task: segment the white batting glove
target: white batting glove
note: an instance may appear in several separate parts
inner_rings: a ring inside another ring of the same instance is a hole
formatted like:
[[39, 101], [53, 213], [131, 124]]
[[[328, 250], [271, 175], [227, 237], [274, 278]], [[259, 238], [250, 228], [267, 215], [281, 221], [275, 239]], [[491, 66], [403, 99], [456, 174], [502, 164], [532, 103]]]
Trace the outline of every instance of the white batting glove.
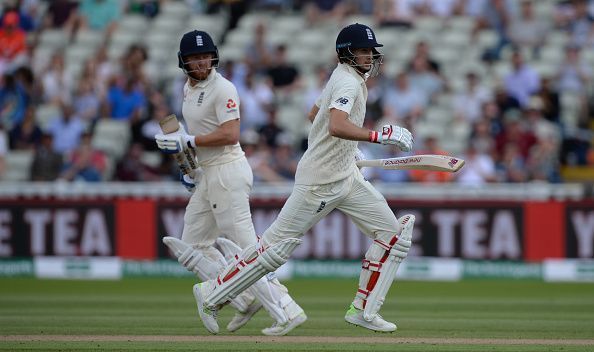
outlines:
[[195, 140], [195, 136], [189, 135], [183, 131], [179, 131], [169, 134], [159, 134], [155, 135], [155, 138], [158, 148], [165, 153], [172, 154], [178, 153], [182, 151], [184, 147], [191, 148], [196, 148]]
[[357, 149], [355, 153], [355, 161], [366, 160], [366, 157], [364, 153], [358, 148]]
[[180, 173], [180, 181], [185, 188], [191, 193], [195, 192], [196, 186], [196, 181], [189, 175]]
[[375, 131], [371, 131], [370, 136], [370, 141], [374, 143], [380, 143], [386, 145], [395, 145], [403, 151], [407, 152], [412, 150], [413, 140], [412, 134], [405, 128], [394, 125], [388, 124], [383, 126], [381, 132]]

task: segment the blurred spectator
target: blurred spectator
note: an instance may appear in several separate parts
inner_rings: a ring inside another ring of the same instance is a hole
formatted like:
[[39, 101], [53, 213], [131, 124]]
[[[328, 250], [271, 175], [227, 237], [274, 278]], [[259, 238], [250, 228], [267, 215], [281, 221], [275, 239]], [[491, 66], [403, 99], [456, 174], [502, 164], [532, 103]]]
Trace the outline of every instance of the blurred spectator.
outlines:
[[542, 46], [548, 34], [549, 26], [540, 18], [534, 16], [533, 0], [521, 0], [521, 6], [520, 15], [518, 16], [511, 17], [509, 25], [507, 30], [507, 34], [512, 44], [516, 46], [528, 47], [535, 50], [535, 52]]
[[267, 115], [268, 119], [267, 123], [263, 125], [257, 130], [260, 135], [264, 140], [268, 146], [272, 148], [276, 147], [276, 142], [279, 135], [285, 131], [282, 128], [278, 126], [277, 121], [277, 107], [271, 107], [268, 111]]
[[141, 122], [139, 129], [138, 135], [135, 140], [137, 142], [141, 144], [145, 150], [150, 151], [157, 151], [158, 149], [155, 142], [154, 136], [157, 134], [162, 133], [159, 123], [163, 118], [167, 117], [171, 113], [168, 107], [164, 102], [160, 102], [154, 106], [148, 114], [149, 118]]
[[[453, 178], [453, 173], [422, 170], [410, 170], [409, 174], [412, 181], [417, 182], [427, 183], [442, 182], [450, 182]], [[427, 136], [424, 142], [424, 147], [422, 150], [418, 150], [416, 154], [430, 154], [447, 155], [447, 153], [438, 146], [438, 139], [434, 136]]]
[[73, 102], [74, 114], [79, 117], [91, 127], [99, 117], [99, 114], [101, 102], [98, 96], [94, 90], [93, 82], [86, 79], [80, 79], [78, 82], [78, 86], [73, 98]]
[[116, 164], [115, 180], [122, 181], [133, 181], [144, 182], [157, 181], [161, 179], [158, 173], [158, 170], [148, 165], [142, 161], [142, 156], [144, 152], [142, 144], [138, 143], [132, 143], [130, 147], [122, 159]]
[[458, 183], [470, 186], [479, 186], [487, 183], [496, 181], [496, 171], [495, 162], [489, 154], [481, 150], [481, 147], [477, 146], [474, 140], [471, 140], [464, 154], [465, 165], [456, 176], [457, 184]]
[[521, 52], [517, 49], [513, 51], [511, 59], [512, 67], [512, 72], [508, 73], [504, 78], [505, 89], [511, 96], [517, 99], [521, 106], [526, 106], [531, 95], [536, 93], [540, 88], [540, 79], [538, 73], [533, 68], [526, 64], [524, 62]]
[[271, 156], [271, 152], [269, 147], [256, 131], [252, 130], [246, 130], [241, 133], [240, 141], [242, 148], [244, 151], [247, 159], [253, 171], [254, 182], [280, 182], [284, 180], [272, 167], [270, 164]]
[[2, 123], [0, 120], [0, 179], [2, 179], [6, 170], [6, 163], [5, 159], [8, 152], [8, 139]]
[[543, 105], [543, 113], [546, 119], [553, 122], [559, 123], [560, 117], [560, 100], [559, 95], [557, 91], [552, 85], [553, 84], [550, 78], [543, 78], [540, 89], [536, 95], [542, 99]]
[[407, 28], [412, 28], [416, 15], [415, 0], [377, 0], [374, 4], [374, 13], [375, 21], [381, 26], [391, 26]]
[[448, 18], [455, 14], [459, 13], [463, 2], [459, 0], [417, 0], [417, 11], [420, 15], [429, 16], [433, 16], [443, 18]]
[[535, 181], [541, 181], [554, 183], [558, 183], [562, 181], [560, 173], [558, 141], [554, 139], [539, 139], [536, 145], [531, 150], [527, 162], [527, 167], [530, 180]]
[[55, 0], [51, 1], [45, 13], [43, 24], [43, 28], [63, 29], [70, 32], [74, 26], [76, 18], [75, 14], [79, 3], [78, 1], [66, 0]]
[[85, 66], [83, 70], [83, 77], [87, 77], [91, 76], [94, 77], [95, 87], [97, 93], [99, 97], [103, 97], [107, 95], [108, 88], [111, 77], [115, 74], [116, 68], [114, 64], [109, 60], [107, 49], [107, 46], [103, 45], [97, 49], [93, 62], [94, 62], [94, 67], [95, 72], [85, 72], [90, 67]]
[[3, 21], [6, 16], [12, 13], [16, 14], [18, 21], [17, 26], [22, 30], [26, 32], [30, 32], [36, 29], [36, 25], [35, 20], [28, 11], [32, 9], [34, 10], [35, 6], [33, 5], [30, 9], [23, 5], [23, 1], [19, 0], [5, 0], [6, 4], [4, 10], [4, 15], [0, 18], [0, 22]]
[[562, 92], [569, 92], [580, 95], [584, 94], [591, 81], [592, 75], [592, 71], [590, 65], [580, 59], [580, 50], [577, 46], [571, 45], [566, 48], [565, 57], [557, 72], [556, 77], [558, 81], [558, 89]]
[[140, 14], [149, 18], [153, 18], [158, 16], [160, 9], [160, 4], [162, 0], [129, 0], [127, 6], [127, 14]]
[[526, 162], [525, 158], [520, 151], [518, 145], [514, 143], [504, 145], [499, 162], [497, 164], [497, 181], [501, 182], [522, 183], [528, 181], [528, 174], [526, 168]]
[[315, 70], [315, 80], [305, 89], [304, 96], [304, 100], [303, 111], [307, 114], [313, 106], [320, 95], [324, 87], [329, 76], [329, 72], [325, 66], [318, 66]]
[[[385, 89], [382, 83], [383, 83], [380, 77], [376, 76], [374, 77], [369, 77], [367, 80], [367, 92], [368, 92], [366, 104], [366, 119], [369, 119], [373, 121], [378, 121], [383, 117], [384, 113], [384, 95]], [[313, 105], [316, 101], [312, 101], [310, 106], [310, 110]], [[324, 89], [324, 86], [321, 86], [320, 89]], [[327, 81], [326, 77], [323, 84]]]
[[36, 123], [35, 116], [35, 107], [29, 106], [26, 110], [24, 119], [21, 123], [14, 126], [10, 133], [10, 148], [14, 150], [18, 149], [21, 150], [33, 150], [41, 141], [42, 131]]
[[513, 153], [519, 153], [522, 159], [525, 160], [528, 156], [530, 149], [536, 142], [536, 138], [533, 132], [525, 121], [522, 121], [522, 117], [520, 112], [516, 110], [510, 110], [504, 114], [504, 125], [503, 130], [496, 138], [496, 149], [499, 155], [505, 157], [506, 153], [511, 153], [507, 150], [509, 145], [514, 145]]
[[53, 54], [48, 67], [42, 74], [41, 80], [42, 80], [43, 95], [46, 102], [56, 105], [60, 105], [61, 103], [70, 104], [72, 100], [72, 94], [74, 83], [74, 78], [70, 72], [65, 69], [64, 53], [62, 51], [58, 51]]
[[383, 99], [384, 114], [390, 121], [395, 122], [410, 120], [415, 121], [421, 116], [427, 103], [426, 100], [426, 96], [417, 88], [410, 85], [407, 73], [401, 72], [396, 76], [395, 85], [387, 90]]
[[346, 1], [338, 0], [309, 0], [305, 2], [303, 10], [308, 25], [313, 26], [319, 25], [333, 21], [339, 24], [344, 18], [348, 8]]
[[499, 109], [500, 117], [508, 111], [511, 110], [521, 110], [521, 105], [519, 101], [507, 91], [505, 87], [501, 86], [497, 86], [495, 89], [494, 99], [495, 103]]
[[91, 143], [92, 137], [91, 133], [85, 132], [80, 139], [80, 145], [67, 156], [64, 168], [59, 178], [68, 181], [75, 181], [98, 182], [102, 180], [102, 174], [106, 171], [107, 163], [107, 156], [102, 152], [93, 148]]
[[107, 37], [109, 38], [111, 34], [115, 29], [117, 25], [117, 21], [120, 20], [122, 3], [116, 0], [81, 0], [78, 11], [79, 15], [80, 25], [82, 29], [88, 28], [97, 31], [105, 31]]
[[68, 153], [74, 150], [79, 146], [81, 137], [85, 130], [85, 125], [78, 116], [75, 116], [71, 107], [63, 103], [61, 106], [61, 114], [50, 121], [47, 130], [53, 136], [54, 146], [54, 150], [59, 153], [64, 154]]
[[299, 159], [299, 155], [296, 154], [293, 148], [293, 137], [288, 133], [285, 132], [278, 135], [276, 139], [276, 148], [274, 148], [271, 162], [273, 170], [281, 177], [286, 180], [294, 180], [296, 170]]
[[453, 106], [455, 117], [471, 123], [475, 122], [482, 116], [482, 105], [492, 99], [492, 93], [484, 86], [479, 84], [479, 78], [476, 73], [472, 72], [466, 73], [466, 80], [467, 84], [465, 90], [455, 95], [453, 99]]
[[127, 50], [127, 51], [123, 56], [121, 60], [121, 66], [120, 70], [121, 74], [133, 80], [137, 86], [136, 88], [141, 89], [146, 92], [150, 84], [149, 80], [143, 70], [145, 62], [148, 60], [148, 53], [146, 47], [141, 44], [132, 44]]
[[254, 38], [252, 43], [246, 47], [246, 51], [245, 56], [247, 64], [250, 66], [251, 70], [258, 74], [265, 73], [266, 69], [272, 64], [274, 56], [274, 49], [272, 45], [268, 40], [267, 35], [267, 26], [263, 21], [256, 24], [254, 31]]
[[23, 120], [27, 104], [27, 100], [26, 93], [22, 87], [17, 82], [13, 74], [4, 74], [0, 80], [0, 123], [8, 130], [12, 129], [14, 125], [18, 124]]
[[480, 14], [477, 18], [475, 30], [475, 34], [485, 29], [490, 29], [495, 31], [498, 35], [498, 41], [494, 47], [490, 48], [484, 53], [483, 58], [488, 61], [499, 60], [501, 50], [509, 43], [509, 39], [507, 35], [510, 19], [517, 15], [518, 11], [517, 6], [517, 0], [489, 0], [482, 3], [484, 7], [480, 10]]
[[283, 90], [287, 92], [294, 90], [298, 87], [298, 83], [299, 73], [295, 65], [288, 63], [287, 58], [287, 47], [282, 44], [277, 46], [273, 62], [267, 72], [272, 80], [274, 88]]
[[475, 150], [477, 154], [484, 154], [488, 155], [492, 157], [495, 151], [495, 141], [492, 132], [490, 122], [487, 118], [481, 118], [472, 125], [472, 129], [470, 139], [472, 146]]
[[18, 66], [26, 63], [28, 59], [27, 54], [27, 50], [26, 35], [25, 31], [19, 28], [19, 15], [15, 12], [7, 12], [2, 19], [2, 28], [0, 28], [0, 74], [2, 74], [6, 71], [11, 71], [17, 68]]
[[53, 143], [54, 143], [52, 135], [48, 133], [43, 133], [41, 137], [41, 141], [36, 147], [30, 171], [30, 179], [33, 181], [54, 181], [58, 178], [63, 166], [63, 156], [59, 153], [53, 150]]
[[440, 74], [440, 65], [435, 59], [431, 57], [429, 45], [427, 41], [423, 40], [417, 42], [413, 55], [407, 66], [409, 70], [412, 70], [416, 58], [417, 59], [422, 60], [426, 62], [432, 72], [436, 74]]
[[269, 79], [256, 81], [258, 78], [251, 72], [246, 76], [245, 85], [238, 87], [238, 92], [241, 99], [241, 130], [251, 129], [255, 130], [267, 123], [267, 112], [271, 107], [274, 102], [274, 93], [271, 88], [271, 83]]
[[589, 0], [573, 0], [572, 4], [573, 10], [569, 23], [569, 29], [571, 36], [572, 43], [581, 47], [588, 43], [591, 34], [592, 26], [594, 22], [594, 19], [590, 13], [588, 8], [589, 4]]
[[410, 70], [409, 68], [408, 77], [411, 88], [420, 92], [424, 95], [424, 101], [428, 102], [431, 101], [434, 96], [443, 90], [443, 81], [441, 77], [431, 70], [429, 63], [424, 57], [414, 57], [412, 63]]
[[120, 77], [115, 77], [108, 92], [107, 109], [106, 115], [118, 120], [127, 120], [132, 122], [140, 120], [142, 112], [146, 103], [146, 98], [143, 92], [135, 86], [135, 82], [132, 78]]
[[14, 71], [14, 78], [16, 82], [17, 86], [21, 88], [25, 96], [25, 100], [27, 105], [34, 104], [38, 104], [41, 100], [40, 88], [37, 83], [35, 79], [34, 75], [30, 67], [26, 66], [21, 66]]
[[524, 112], [524, 116], [530, 130], [539, 141], [544, 140], [553, 141], [558, 145], [561, 137], [561, 131], [559, 126], [551, 122], [544, 117], [543, 112], [544, 105], [541, 99], [535, 96], [531, 98], [529, 103]]

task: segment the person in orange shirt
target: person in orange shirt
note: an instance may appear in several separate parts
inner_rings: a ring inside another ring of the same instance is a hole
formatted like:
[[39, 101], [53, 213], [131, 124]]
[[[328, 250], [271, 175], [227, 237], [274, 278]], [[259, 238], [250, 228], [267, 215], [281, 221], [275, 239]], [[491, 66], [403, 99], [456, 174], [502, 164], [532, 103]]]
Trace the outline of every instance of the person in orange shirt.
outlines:
[[[421, 170], [410, 170], [409, 175], [411, 180], [415, 182], [429, 183], [436, 182], [442, 183], [446, 182], [450, 182], [453, 178], [453, 173], [444, 172]], [[439, 148], [437, 138], [434, 136], [428, 136], [425, 140], [425, 149], [416, 153], [417, 154], [430, 154], [447, 155], [447, 153]]]
[[0, 67], [5, 65], [9, 67], [14, 65], [26, 58], [27, 49], [26, 42], [26, 32], [19, 28], [19, 16], [15, 11], [6, 13], [2, 22], [2, 27], [0, 30]]

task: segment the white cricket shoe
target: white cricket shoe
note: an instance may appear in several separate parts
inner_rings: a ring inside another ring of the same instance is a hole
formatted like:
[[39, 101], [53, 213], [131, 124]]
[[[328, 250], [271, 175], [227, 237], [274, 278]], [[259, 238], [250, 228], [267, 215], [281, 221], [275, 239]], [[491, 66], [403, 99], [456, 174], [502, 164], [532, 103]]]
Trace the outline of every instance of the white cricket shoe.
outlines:
[[363, 310], [358, 309], [351, 305], [345, 316], [345, 320], [350, 323], [359, 326], [372, 330], [380, 332], [392, 332], [398, 329], [396, 325], [383, 319], [380, 314], [376, 314], [371, 321], [365, 320], [363, 316]]
[[211, 290], [210, 287], [211, 283], [207, 281], [206, 282], [195, 284], [193, 287], [193, 292], [197, 305], [199, 316], [207, 330], [213, 334], [217, 334], [219, 331], [219, 327], [217, 322], [218, 308], [210, 308], [205, 305], [204, 299]]
[[262, 332], [264, 335], [271, 336], [281, 336], [285, 335], [300, 325], [304, 323], [307, 319], [306, 313], [302, 313], [294, 318], [283, 324], [274, 323], [271, 327], [263, 329]]
[[227, 328], [228, 331], [233, 332], [241, 328], [263, 307], [261, 303], [256, 299], [254, 299], [245, 312], [237, 311], [231, 321], [228, 323]]

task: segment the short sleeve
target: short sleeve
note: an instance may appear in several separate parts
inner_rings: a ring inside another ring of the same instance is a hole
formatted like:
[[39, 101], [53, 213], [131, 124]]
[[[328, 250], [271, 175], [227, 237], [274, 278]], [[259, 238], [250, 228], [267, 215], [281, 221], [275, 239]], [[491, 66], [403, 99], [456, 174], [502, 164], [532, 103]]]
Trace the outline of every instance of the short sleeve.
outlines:
[[361, 89], [360, 88], [355, 80], [346, 80], [340, 84], [335, 87], [337, 87], [332, 93], [330, 98], [330, 102], [329, 109], [335, 108], [345, 112], [349, 114], [353, 106], [355, 98], [357, 95], [357, 89]]
[[234, 120], [240, 118], [239, 107], [240, 103], [238, 94], [237, 90], [234, 85], [229, 82], [223, 86], [219, 92], [216, 103], [216, 114], [218, 122], [221, 124], [228, 121]]

